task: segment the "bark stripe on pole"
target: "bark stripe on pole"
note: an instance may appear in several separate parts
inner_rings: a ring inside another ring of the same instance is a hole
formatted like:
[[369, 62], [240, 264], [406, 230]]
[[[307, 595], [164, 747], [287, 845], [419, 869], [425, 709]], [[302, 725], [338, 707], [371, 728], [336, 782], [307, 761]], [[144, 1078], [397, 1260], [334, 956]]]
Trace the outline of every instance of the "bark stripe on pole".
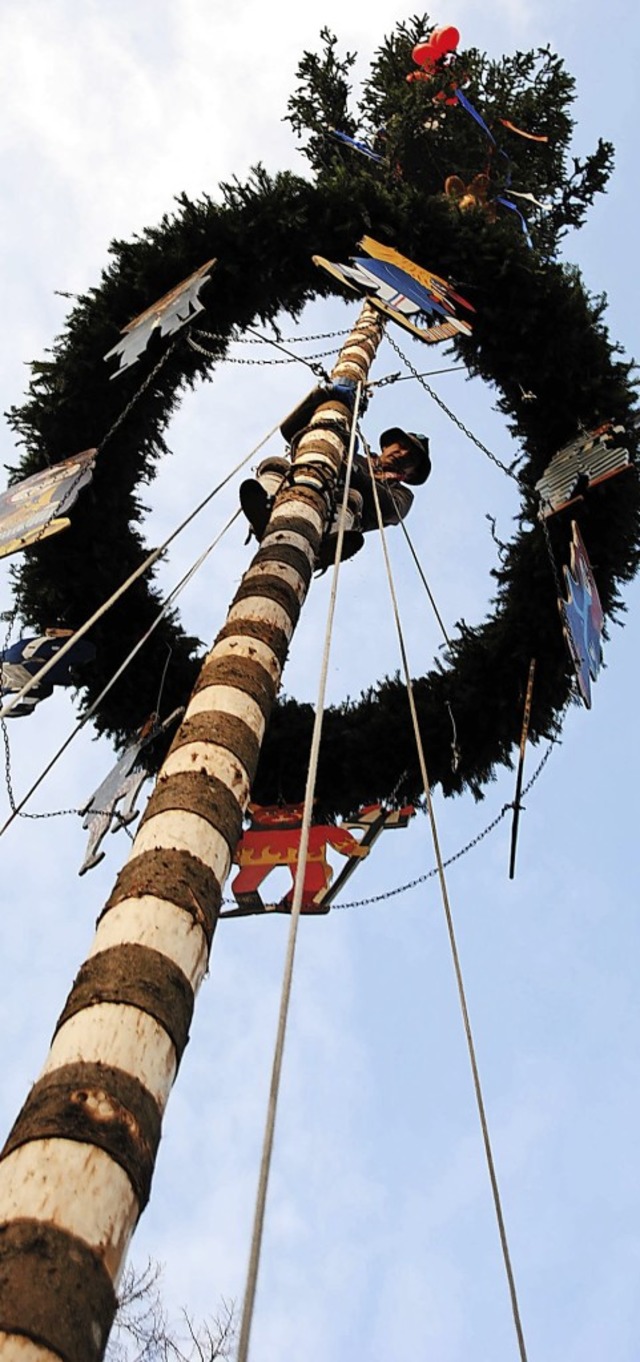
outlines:
[[150, 895], [166, 901], [191, 917], [210, 943], [217, 918], [221, 889], [217, 880], [203, 863], [182, 851], [173, 849], [160, 856], [155, 853], [143, 854], [126, 863], [117, 878], [115, 886], [98, 920], [101, 924], [111, 910], [125, 901], [135, 901], [138, 897]]
[[188, 979], [169, 957], [157, 951], [137, 944], [125, 943], [90, 956], [81, 968], [57, 1025], [57, 1030], [76, 1013], [100, 1003], [125, 1003], [147, 1013], [161, 1025], [170, 1037], [179, 1061], [187, 1043], [189, 1027], [194, 1004], [193, 990]]
[[[43, 1344], [67, 1362], [96, 1362], [101, 1357], [110, 1326], [115, 1304], [115, 1293], [108, 1273], [82, 1242], [38, 1221], [19, 1221], [0, 1227], [0, 1292], [4, 1333], [20, 1332], [23, 1318], [29, 1316], [32, 1341]], [[3, 1345], [2, 1357], [8, 1362], [8, 1353]]]
[[9, 1136], [5, 1148], [6, 1154], [31, 1140], [58, 1137], [83, 1142], [90, 1141], [108, 1152], [128, 1174], [141, 1207], [148, 1201], [154, 1164], [161, 1133], [161, 1111], [148, 1090], [130, 1075], [102, 1064], [77, 1063], [63, 1066], [39, 1080], [31, 1090], [20, 1119]]
[[166, 1030], [149, 1014], [127, 1004], [93, 1004], [83, 1012], [75, 1013], [56, 1033], [41, 1075], [54, 1072], [63, 1065], [80, 1062], [104, 1062], [107, 1066], [136, 1076], [163, 1111], [177, 1071], [176, 1049]]

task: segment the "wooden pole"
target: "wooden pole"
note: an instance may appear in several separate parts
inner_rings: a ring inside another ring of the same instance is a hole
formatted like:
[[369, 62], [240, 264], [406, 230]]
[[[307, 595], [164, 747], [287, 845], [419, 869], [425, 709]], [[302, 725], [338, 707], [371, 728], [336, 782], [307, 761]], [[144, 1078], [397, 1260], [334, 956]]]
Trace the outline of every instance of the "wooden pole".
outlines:
[[[308, 589], [348, 441], [351, 417], [348, 405], [332, 394], [315, 412], [297, 447], [291, 479], [278, 495], [265, 535], [234, 597], [224, 625], [205, 663], [136, 835], [130, 855], [101, 914], [89, 956], [80, 969], [59, 1020], [44, 1068], [19, 1114], [0, 1157], [0, 1355], [4, 1362], [98, 1362], [103, 1355], [116, 1307], [116, 1287], [132, 1233], [149, 1196], [164, 1111], [188, 1037], [195, 996], [206, 971], [223, 888], [238, 841], [265, 730], [295, 626]], [[332, 378], [365, 382], [383, 330], [379, 315], [367, 302], [334, 367]]]

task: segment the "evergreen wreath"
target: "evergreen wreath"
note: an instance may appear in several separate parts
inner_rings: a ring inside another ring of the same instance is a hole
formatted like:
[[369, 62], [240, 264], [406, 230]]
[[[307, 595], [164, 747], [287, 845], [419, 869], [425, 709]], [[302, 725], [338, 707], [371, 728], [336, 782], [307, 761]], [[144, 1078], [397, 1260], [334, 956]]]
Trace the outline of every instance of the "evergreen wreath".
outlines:
[[[508, 764], [519, 735], [523, 691], [531, 656], [538, 658], [529, 736], [534, 740], [557, 733], [573, 684], [559, 623], [556, 592], [534, 487], [553, 454], [580, 430], [611, 419], [633, 431], [633, 368], [607, 336], [604, 299], [589, 295], [576, 268], [559, 260], [558, 247], [568, 228], [580, 226], [595, 195], [604, 190], [613, 166], [613, 148], [603, 140], [583, 162], [569, 157], [574, 81], [549, 48], [492, 61], [474, 48], [458, 54], [454, 73], [508, 155], [495, 152], [475, 121], [437, 95], [451, 95], [452, 74], [445, 67], [426, 80], [407, 82], [413, 45], [430, 29], [428, 15], [400, 24], [378, 49], [356, 111], [350, 105], [349, 78], [356, 54], [339, 55], [337, 39], [324, 29], [322, 52], [304, 54], [287, 116], [312, 167], [312, 178], [255, 168], [247, 181], [221, 185], [221, 201], [178, 199], [178, 210], [130, 242], [115, 241], [100, 285], [78, 300], [47, 359], [34, 363], [26, 401], [9, 415], [24, 450], [12, 482], [100, 442], [162, 352], [152, 344], [134, 367], [114, 382], [103, 356], [117, 341], [119, 328], [213, 256], [219, 262], [203, 293], [209, 349], [224, 359], [230, 339], [258, 319], [276, 328], [283, 313], [298, 318], [308, 300], [340, 289], [312, 264], [314, 253], [345, 261], [365, 232], [455, 282], [476, 308], [473, 335], [454, 341], [456, 356], [494, 388], [514, 438], [521, 503], [515, 537], [500, 556], [492, 614], [475, 628], [460, 625], [446, 658], [416, 682], [416, 700], [432, 778], [448, 795], [468, 787], [478, 796], [499, 762]], [[183, 335], [113, 436], [61, 542], [46, 540], [28, 550], [13, 569], [16, 605], [27, 626], [80, 625], [145, 557], [138, 486], [151, 478], [165, 447], [165, 432], [184, 390], [210, 376], [210, 364], [188, 346]], [[348, 814], [360, 804], [385, 798], [405, 771], [398, 798], [416, 799], [421, 787], [401, 680], [384, 678], [358, 699], [333, 707], [326, 714], [317, 796], [324, 815]], [[201, 646], [172, 615], [166, 619], [96, 712], [95, 725], [119, 744], [130, 741], [156, 702], [157, 678], [172, 647], [163, 701], [167, 711], [184, 702], [196, 676]], [[590, 490], [576, 516], [584, 530], [606, 617], [622, 609], [619, 589], [637, 570], [640, 545], [640, 492], [635, 469]], [[277, 705], [264, 745], [253, 796], [262, 803], [301, 800], [312, 722], [312, 707], [287, 697]], [[158, 589], [145, 577], [93, 629], [98, 659], [83, 682], [84, 702], [90, 704], [160, 609]], [[442, 188], [452, 172], [466, 184], [482, 169], [489, 174], [492, 197], [516, 188], [553, 202], [552, 210], [530, 225], [532, 249], [510, 212], [490, 221], [481, 206], [463, 212]], [[561, 514], [548, 522], [551, 547], [558, 563], [569, 560], [569, 517]], [[377, 144], [386, 161], [380, 166], [331, 137], [330, 127]], [[452, 771], [447, 701], [453, 706], [462, 759]], [[502, 117], [549, 140], [535, 143], [503, 129]], [[523, 387], [534, 389], [536, 402], [524, 401]]]

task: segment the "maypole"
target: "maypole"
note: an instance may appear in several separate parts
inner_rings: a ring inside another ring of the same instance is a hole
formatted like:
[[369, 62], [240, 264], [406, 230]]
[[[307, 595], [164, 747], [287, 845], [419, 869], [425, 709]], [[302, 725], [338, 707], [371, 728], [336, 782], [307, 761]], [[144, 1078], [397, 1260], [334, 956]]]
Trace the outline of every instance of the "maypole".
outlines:
[[366, 302], [331, 374], [332, 384], [297, 442], [292, 470], [276, 499], [263, 539], [232, 601], [225, 624], [205, 662], [135, 838], [129, 858], [101, 915], [89, 956], [80, 969], [59, 1020], [44, 1068], [18, 1116], [0, 1158], [0, 1352], [5, 1362], [97, 1362], [103, 1355], [116, 1307], [116, 1287], [131, 1236], [149, 1196], [163, 1114], [187, 1040], [196, 993], [206, 971], [224, 883], [238, 841], [265, 730], [291, 640], [329, 520], [353, 418], [345, 383], [365, 383], [382, 333], [381, 316]]

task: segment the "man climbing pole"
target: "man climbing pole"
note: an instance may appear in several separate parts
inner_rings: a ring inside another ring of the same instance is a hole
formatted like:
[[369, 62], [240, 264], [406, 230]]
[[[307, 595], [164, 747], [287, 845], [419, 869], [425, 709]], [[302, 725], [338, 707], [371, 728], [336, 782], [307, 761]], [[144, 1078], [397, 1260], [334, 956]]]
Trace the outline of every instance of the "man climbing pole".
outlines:
[[[405, 484], [421, 485], [428, 479], [431, 469], [428, 436], [392, 427], [380, 436], [380, 456], [370, 456], [384, 526], [396, 524], [406, 517], [413, 503], [413, 495]], [[361, 529], [363, 533], [378, 528], [378, 523], [369, 467], [366, 457], [355, 454], [351, 479], [351, 488], [359, 492], [362, 498]]]
[[[371, 456], [371, 471], [366, 457], [356, 453], [353, 461], [343, 553], [344, 558], [352, 556], [363, 546], [363, 534], [378, 528], [378, 524], [371, 472], [376, 485], [383, 525], [397, 524], [406, 517], [413, 503], [413, 495], [406, 484], [421, 485], [429, 478], [431, 470], [428, 436], [392, 427], [381, 434], [380, 441], [380, 454]], [[281, 456], [264, 460], [257, 469], [256, 478], [245, 480], [240, 489], [241, 506], [257, 539], [261, 539], [268, 521], [274, 496], [287, 477], [291, 466], [286, 458]], [[325, 536], [320, 552], [318, 566], [325, 568], [334, 561], [339, 519], [336, 515]]]

